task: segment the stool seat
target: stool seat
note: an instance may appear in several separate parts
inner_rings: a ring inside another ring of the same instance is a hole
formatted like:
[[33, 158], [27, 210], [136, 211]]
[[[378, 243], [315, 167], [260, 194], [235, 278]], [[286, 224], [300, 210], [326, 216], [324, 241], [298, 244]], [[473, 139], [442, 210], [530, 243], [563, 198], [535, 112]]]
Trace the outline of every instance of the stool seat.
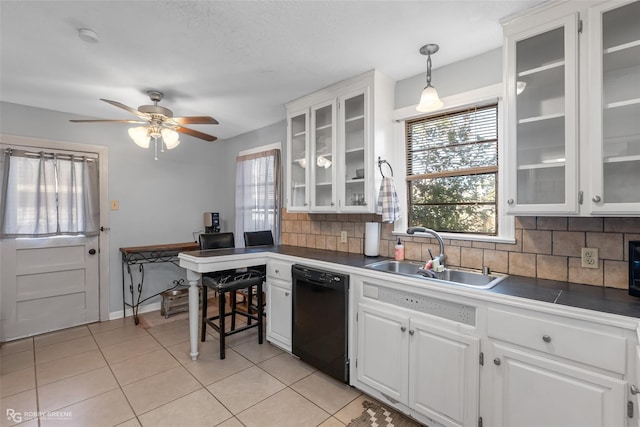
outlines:
[[[263, 344], [263, 283], [266, 277], [259, 271], [249, 269], [247, 272], [215, 277], [202, 276], [202, 324], [201, 341], [204, 342], [206, 338], [206, 325], [210, 326], [219, 333], [220, 351], [220, 359], [225, 359], [225, 337], [254, 327], [258, 328], [258, 343]], [[252, 297], [252, 289], [256, 287], [258, 306], [257, 314], [253, 314], [249, 303], [247, 311], [239, 309], [236, 303], [236, 291], [246, 289], [250, 302]], [[207, 289], [218, 291], [218, 315], [207, 318]], [[236, 315], [244, 316], [247, 320], [247, 325], [236, 328]], [[225, 318], [231, 315], [231, 330], [226, 331]], [[226, 313], [226, 296], [229, 292], [231, 311]], [[252, 324], [251, 320], [257, 321]]]

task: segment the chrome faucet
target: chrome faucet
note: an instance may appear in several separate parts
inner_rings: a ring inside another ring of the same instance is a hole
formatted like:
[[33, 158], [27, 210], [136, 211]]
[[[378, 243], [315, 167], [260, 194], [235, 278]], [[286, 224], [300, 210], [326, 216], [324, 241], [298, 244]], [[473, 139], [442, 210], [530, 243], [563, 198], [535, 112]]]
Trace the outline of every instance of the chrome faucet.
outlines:
[[430, 234], [438, 241], [440, 253], [438, 257], [440, 264], [444, 267], [445, 254], [444, 253], [444, 242], [440, 235], [435, 230], [423, 227], [409, 227], [406, 232], [411, 235], [417, 232], [422, 233], [426, 233]]

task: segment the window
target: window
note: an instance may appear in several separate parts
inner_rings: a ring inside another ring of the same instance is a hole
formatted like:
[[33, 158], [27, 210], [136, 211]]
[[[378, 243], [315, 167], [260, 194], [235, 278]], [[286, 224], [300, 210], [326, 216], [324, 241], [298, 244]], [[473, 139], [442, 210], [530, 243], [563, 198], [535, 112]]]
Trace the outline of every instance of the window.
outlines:
[[[244, 232], [255, 231], [271, 230], [276, 244], [279, 234], [279, 221], [278, 212], [280, 188], [280, 149], [272, 149], [271, 150], [238, 156], [236, 162], [236, 205], [235, 232], [236, 236], [242, 236]], [[241, 246], [241, 240], [236, 239], [236, 245]]]
[[442, 232], [482, 234], [496, 236], [498, 231], [497, 186], [498, 164], [498, 104], [492, 105], [457, 111], [435, 116], [423, 117], [406, 122], [408, 225], [427, 227]]
[[95, 159], [79, 156], [56, 153], [32, 152], [11, 148], [4, 150], [2, 161], [2, 181], [0, 198], [3, 202], [0, 214], [0, 237], [41, 237], [63, 235], [97, 235], [99, 231], [99, 214], [98, 165]]

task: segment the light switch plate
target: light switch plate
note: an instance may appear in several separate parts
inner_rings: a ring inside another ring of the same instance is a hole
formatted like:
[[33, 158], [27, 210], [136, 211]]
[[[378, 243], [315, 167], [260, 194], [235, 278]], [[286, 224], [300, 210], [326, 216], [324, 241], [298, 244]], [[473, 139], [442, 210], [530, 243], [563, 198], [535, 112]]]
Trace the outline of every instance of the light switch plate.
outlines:
[[119, 200], [111, 200], [111, 210], [119, 210]]
[[581, 266], [584, 268], [588, 268], [597, 269], [599, 263], [598, 252], [598, 248], [581, 248], [581, 255], [582, 257], [581, 262]]
[[347, 243], [348, 241], [347, 231], [341, 231], [341, 243]]

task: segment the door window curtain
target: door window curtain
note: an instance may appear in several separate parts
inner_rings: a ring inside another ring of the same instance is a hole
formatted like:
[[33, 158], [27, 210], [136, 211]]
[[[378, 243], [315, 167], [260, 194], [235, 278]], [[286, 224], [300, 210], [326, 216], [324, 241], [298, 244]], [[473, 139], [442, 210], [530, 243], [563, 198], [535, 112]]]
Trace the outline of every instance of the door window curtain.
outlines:
[[279, 207], [281, 158], [279, 149], [275, 149], [251, 154], [238, 156], [236, 162], [236, 205], [235, 226], [236, 244], [239, 248], [244, 246], [244, 239], [239, 237], [245, 232], [254, 231], [271, 230], [274, 238], [274, 243], [278, 245], [279, 233]]
[[33, 153], [16, 149], [6, 149], [3, 154], [2, 167], [0, 222], [0, 237], [43, 237], [61, 235], [99, 235], [99, 196], [98, 165], [96, 159], [79, 156], [45, 152]]

